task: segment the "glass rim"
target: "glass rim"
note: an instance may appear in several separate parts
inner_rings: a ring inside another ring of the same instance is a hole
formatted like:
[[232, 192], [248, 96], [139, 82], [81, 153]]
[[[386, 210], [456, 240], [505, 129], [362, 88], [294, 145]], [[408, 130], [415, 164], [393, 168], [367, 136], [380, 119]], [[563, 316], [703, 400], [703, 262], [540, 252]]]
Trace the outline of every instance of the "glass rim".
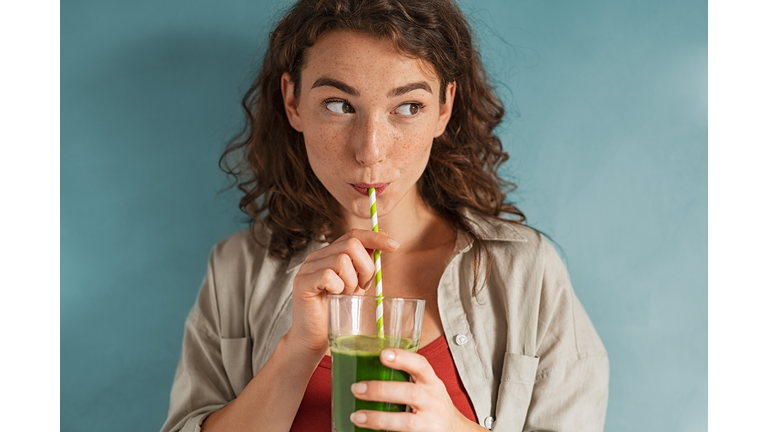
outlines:
[[[329, 299], [332, 298], [364, 298], [377, 299], [378, 297], [374, 295], [363, 295], [341, 294], [332, 294], [328, 294]], [[406, 301], [425, 302], [427, 300], [419, 298], [397, 297], [388, 297], [384, 296], [386, 297], [382, 297], [382, 300], [401, 300]]]

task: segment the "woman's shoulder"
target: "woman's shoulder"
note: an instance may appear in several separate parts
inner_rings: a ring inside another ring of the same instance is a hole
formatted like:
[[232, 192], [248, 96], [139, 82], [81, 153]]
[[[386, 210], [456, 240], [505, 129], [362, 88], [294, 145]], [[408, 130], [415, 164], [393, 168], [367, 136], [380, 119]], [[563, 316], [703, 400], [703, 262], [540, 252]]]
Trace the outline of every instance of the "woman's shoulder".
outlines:
[[462, 214], [471, 234], [475, 237], [483, 241], [498, 244], [499, 246], [504, 245], [518, 249], [522, 249], [535, 250], [545, 246], [544, 243], [543, 235], [536, 229], [516, 221], [492, 216], [484, 215], [468, 209], [463, 209]]
[[262, 224], [258, 223], [248, 228], [236, 232], [231, 234], [215, 244], [211, 252], [211, 262], [215, 265], [229, 267], [262, 261], [269, 256], [269, 243], [271, 235], [271, 231]]
[[541, 232], [534, 228], [512, 220], [482, 215], [476, 212], [465, 211], [464, 215], [473, 236], [484, 242], [486, 249], [491, 255], [494, 262], [511, 272], [525, 268], [527, 272], [534, 268], [540, 268], [545, 271], [559, 273], [567, 272], [559, 255], [552, 242]]

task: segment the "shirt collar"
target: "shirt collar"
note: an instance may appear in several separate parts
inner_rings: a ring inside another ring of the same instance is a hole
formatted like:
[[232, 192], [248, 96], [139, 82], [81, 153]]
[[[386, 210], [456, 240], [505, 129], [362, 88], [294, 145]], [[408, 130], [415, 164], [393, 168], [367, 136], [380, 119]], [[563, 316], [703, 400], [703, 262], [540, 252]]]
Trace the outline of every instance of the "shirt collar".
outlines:
[[517, 224], [507, 220], [499, 219], [482, 215], [467, 208], [463, 208], [459, 210], [465, 218], [469, 227], [471, 234], [481, 240], [488, 241], [514, 241], [525, 242], [527, 241], [521, 234], [516, 227]]
[[[475, 237], [481, 240], [486, 241], [525, 242], [527, 241], [520, 233], [513, 222], [497, 219], [485, 216], [475, 212], [467, 208], [463, 208], [458, 211], [465, 217], [471, 236], [460, 230], [457, 237], [454, 253], [462, 253], [468, 251], [471, 247]], [[313, 240], [308, 243], [307, 247], [292, 256], [289, 262], [286, 274], [303, 264], [309, 254], [329, 244], [328, 242], [318, 242]]]

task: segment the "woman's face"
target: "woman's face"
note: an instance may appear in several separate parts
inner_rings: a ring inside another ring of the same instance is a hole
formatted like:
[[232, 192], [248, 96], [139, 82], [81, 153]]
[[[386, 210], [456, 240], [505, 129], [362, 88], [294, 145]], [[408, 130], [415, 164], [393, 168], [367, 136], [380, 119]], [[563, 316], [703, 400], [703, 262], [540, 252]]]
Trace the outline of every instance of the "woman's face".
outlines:
[[305, 65], [301, 73], [301, 85], [298, 101], [293, 95], [293, 85], [288, 74], [283, 75], [282, 88], [286, 111], [292, 126], [303, 134], [310, 164], [317, 177], [342, 206], [348, 223], [355, 218], [368, 219], [370, 215], [367, 188], [377, 188], [377, 207], [380, 218], [397, 211], [409, 211], [407, 207], [419, 202], [416, 184], [428, 162], [433, 139], [442, 134], [450, 117], [455, 86], [447, 85], [445, 103], [440, 103], [440, 80], [431, 64], [398, 54], [389, 40], [377, 39], [361, 33], [333, 32], [322, 36], [305, 54]]

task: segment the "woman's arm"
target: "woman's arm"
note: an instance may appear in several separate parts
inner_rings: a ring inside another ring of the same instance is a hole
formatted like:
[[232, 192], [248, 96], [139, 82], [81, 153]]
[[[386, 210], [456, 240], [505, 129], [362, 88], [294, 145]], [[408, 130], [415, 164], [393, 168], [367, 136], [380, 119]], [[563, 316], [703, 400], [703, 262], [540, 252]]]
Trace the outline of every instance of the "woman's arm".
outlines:
[[312, 353], [291, 342], [291, 330], [278, 343], [271, 357], [238, 395], [230, 377], [224, 367], [220, 335], [215, 331], [215, 305], [212, 301], [211, 277], [206, 279], [198, 299], [187, 319], [181, 356], [173, 386], [169, 416], [161, 432], [194, 432], [202, 422], [202, 431], [249, 431], [256, 430], [285, 431], [289, 430], [302, 399], [308, 382], [317, 364], [324, 355], [325, 349]]
[[223, 365], [221, 337], [218, 333], [219, 319], [212, 264], [197, 301], [187, 320], [182, 353], [173, 387], [169, 416], [162, 432], [194, 431], [200, 423], [206, 432], [266, 430], [280, 432], [289, 430], [302, 399], [309, 379], [327, 349], [327, 293], [361, 293], [373, 277], [374, 266], [367, 249], [378, 249], [384, 252], [394, 252], [398, 245], [385, 234], [360, 230], [352, 230], [328, 246], [310, 254], [294, 279], [292, 296], [293, 314], [291, 329], [279, 342], [269, 359], [238, 395]]
[[604, 428], [607, 407], [609, 376], [609, 363], [606, 350], [585, 310], [579, 301], [571, 285], [566, 268], [554, 249], [548, 242], [544, 242], [545, 267], [539, 309], [536, 352], [540, 359], [525, 423], [524, 431], [548, 430], [562, 432], [601, 432]]
[[291, 341], [290, 330], [279, 342], [271, 357], [235, 400], [220, 410], [213, 413], [202, 424], [202, 432], [233, 431], [289, 431], [311, 376], [326, 350], [314, 353], [307, 352]]

